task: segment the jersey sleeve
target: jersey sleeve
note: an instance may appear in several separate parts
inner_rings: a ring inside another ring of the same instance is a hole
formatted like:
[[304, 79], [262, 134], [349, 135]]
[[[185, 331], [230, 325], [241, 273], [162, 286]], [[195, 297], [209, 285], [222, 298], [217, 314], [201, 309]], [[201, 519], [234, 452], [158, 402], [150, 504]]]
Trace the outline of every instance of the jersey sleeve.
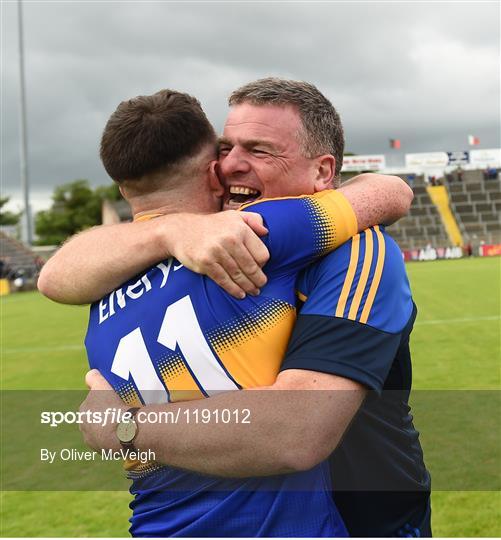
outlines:
[[307, 269], [298, 280], [299, 293], [304, 301], [281, 369], [303, 369], [329, 373], [352, 379], [380, 393], [400, 344], [410, 331], [415, 314], [410, 288], [400, 250], [392, 238], [377, 226], [355, 236], [337, 250]]
[[327, 190], [310, 196], [290, 197], [264, 200], [244, 206], [241, 210], [260, 213], [270, 233], [263, 239], [270, 252], [270, 259], [265, 268], [265, 272], [275, 274], [297, 272], [317, 258], [330, 252], [346, 241], [357, 232], [357, 220], [352, 207], [342, 193], [334, 190]]

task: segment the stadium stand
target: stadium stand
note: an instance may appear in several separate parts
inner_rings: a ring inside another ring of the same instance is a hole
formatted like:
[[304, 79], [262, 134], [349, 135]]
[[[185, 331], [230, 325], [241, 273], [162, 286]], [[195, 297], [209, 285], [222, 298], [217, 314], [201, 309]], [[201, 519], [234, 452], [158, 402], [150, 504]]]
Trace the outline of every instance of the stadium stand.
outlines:
[[36, 278], [41, 267], [42, 260], [26, 246], [17, 240], [0, 231], [0, 256], [6, 268], [6, 277], [11, 280], [21, 276], [26, 286], [34, 286]]
[[483, 242], [490, 244], [501, 243], [501, 183], [499, 179], [485, 179], [482, 171], [464, 171], [462, 182], [452, 182], [447, 184], [452, 209], [466, 242], [474, 244]]
[[[441, 219], [438, 211], [427, 192], [425, 180], [423, 175], [413, 177], [413, 182], [414, 200], [409, 215], [394, 224], [387, 229], [399, 244], [402, 249], [418, 249], [426, 247], [427, 245], [436, 246], [450, 246], [450, 241]], [[406, 175], [402, 175], [402, 178], [407, 179]]]

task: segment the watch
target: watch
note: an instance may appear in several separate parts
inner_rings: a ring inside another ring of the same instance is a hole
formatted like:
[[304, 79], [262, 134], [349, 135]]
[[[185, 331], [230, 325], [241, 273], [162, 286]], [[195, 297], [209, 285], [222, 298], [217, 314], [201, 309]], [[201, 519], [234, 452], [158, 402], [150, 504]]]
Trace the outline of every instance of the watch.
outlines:
[[120, 443], [124, 449], [129, 450], [135, 450], [133, 442], [138, 432], [138, 425], [135, 420], [135, 416], [140, 408], [138, 407], [133, 407], [126, 411], [130, 416], [130, 420], [123, 420], [118, 423], [116, 430], [116, 434]]

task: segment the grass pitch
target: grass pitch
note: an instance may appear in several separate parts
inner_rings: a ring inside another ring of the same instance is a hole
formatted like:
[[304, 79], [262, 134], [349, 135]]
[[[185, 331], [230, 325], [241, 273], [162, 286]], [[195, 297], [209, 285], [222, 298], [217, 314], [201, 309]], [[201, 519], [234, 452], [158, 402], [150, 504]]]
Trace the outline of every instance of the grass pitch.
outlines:
[[[500, 258], [410, 263], [407, 268], [419, 314], [412, 338], [414, 377], [414, 389], [421, 390], [500, 390], [500, 278], [501, 262]], [[84, 389], [83, 378], [87, 368], [85, 353], [82, 345], [87, 321], [87, 308], [55, 305], [36, 293], [24, 293], [1, 298], [1, 387], [8, 390], [61, 389]], [[130, 495], [126, 492], [16, 492], [1, 493], [1, 535], [38, 537], [65, 536], [93, 536], [106, 537], [127, 536]], [[492, 537], [501, 535], [501, 491], [455, 491], [433, 492], [433, 527], [435, 536], [477, 536]], [[474, 455], [469, 466], [464, 467], [449, 454], [443, 456], [443, 468], [449, 467], [458, 486], [462, 476], [467, 476], [475, 462], [488, 467], [478, 469], [478, 474], [489, 474], [489, 459], [494, 471], [499, 470], [498, 453], [493, 457], [488, 445], [497, 445], [499, 430], [494, 429], [494, 435], [483, 445], [487, 450]], [[433, 428], [438, 433], [442, 427], [422, 424], [417, 406], [415, 421], [422, 434], [425, 455], [434, 453], [440, 458], [440, 449], [433, 447]], [[475, 425], [481, 431], [487, 429], [491, 418], [484, 411]], [[450, 422], [456, 420], [461, 411], [449, 411]], [[442, 418], [443, 426], [449, 420]]]

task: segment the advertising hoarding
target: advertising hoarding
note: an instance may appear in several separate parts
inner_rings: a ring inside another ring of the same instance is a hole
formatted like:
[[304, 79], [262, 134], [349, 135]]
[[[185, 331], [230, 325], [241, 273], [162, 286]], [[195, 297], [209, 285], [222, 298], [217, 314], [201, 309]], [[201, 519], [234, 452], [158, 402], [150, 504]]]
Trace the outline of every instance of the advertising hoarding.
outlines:
[[371, 170], [371, 171], [384, 169], [386, 165], [385, 155], [368, 155], [346, 156], [343, 157], [343, 163], [342, 172], [351, 171], [358, 171]]

